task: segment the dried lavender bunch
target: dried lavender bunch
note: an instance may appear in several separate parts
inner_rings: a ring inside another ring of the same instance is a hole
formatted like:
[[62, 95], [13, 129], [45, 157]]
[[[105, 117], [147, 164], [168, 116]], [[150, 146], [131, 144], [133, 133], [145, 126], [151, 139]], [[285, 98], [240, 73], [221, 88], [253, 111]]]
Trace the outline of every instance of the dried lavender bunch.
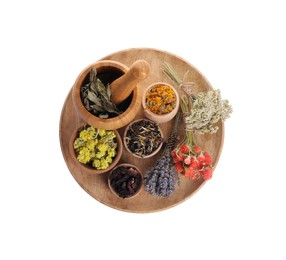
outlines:
[[144, 177], [145, 186], [145, 190], [148, 191], [151, 195], [155, 195], [163, 197], [170, 197], [173, 192], [175, 191], [175, 186], [177, 182], [179, 186], [180, 184], [180, 179], [178, 176], [177, 172], [173, 169], [172, 165], [171, 154], [171, 149], [167, 149], [165, 153], [160, 157], [155, 166], [151, 169], [147, 171]]
[[180, 185], [180, 179], [176, 171], [174, 170], [172, 157], [171, 152], [174, 148], [176, 142], [178, 129], [178, 123], [180, 122], [181, 114], [179, 112], [176, 116], [174, 129], [169, 138], [162, 154], [158, 160], [156, 161], [155, 166], [147, 171], [144, 177], [145, 189], [148, 192], [152, 195], [156, 195], [162, 197], [170, 197], [175, 190], [176, 184]]

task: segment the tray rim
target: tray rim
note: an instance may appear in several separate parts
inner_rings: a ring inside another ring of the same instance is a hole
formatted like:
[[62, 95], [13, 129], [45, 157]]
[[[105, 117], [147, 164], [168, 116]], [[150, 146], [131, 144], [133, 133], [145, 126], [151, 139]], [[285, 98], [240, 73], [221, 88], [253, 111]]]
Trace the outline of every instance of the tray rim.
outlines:
[[[74, 173], [66, 158], [63, 145], [63, 141], [61, 137], [61, 132], [63, 122], [64, 112], [66, 105], [68, 101], [71, 97], [71, 93], [72, 89], [71, 88], [65, 99], [61, 112], [60, 116], [59, 129], [59, 136], [62, 155], [69, 170], [73, 177], [82, 189], [87, 193], [94, 199], [103, 204], [109, 207], [120, 211], [132, 213], [139, 213], [139, 214], [160, 212], [174, 207], [184, 202], [194, 195], [204, 186], [207, 181], [203, 180], [193, 192], [179, 201], [172, 204], [163, 208], [159, 208], [150, 210], [134, 210], [116, 207], [115, 205], [111, 205], [107, 203], [103, 200], [99, 198], [95, 198], [92, 194], [83, 184], [79, 182]], [[144, 48], [129, 48], [117, 51], [105, 56], [95, 62], [100, 61], [108, 58], [109, 57], [120, 53], [132, 51], [154, 51], [164, 53], [174, 57], [181, 60], [197, 71], [211, 89], [214, 89], [206, 77], [192, 64], [186, 60], [181, 57], [177, 55], [167, 51], [154, 48], [142, 47]], [[221, 156], [222, 150], [224, 145], [224, 141], [225, 129], [224, 122], [220, 123], [221, 138], [219, 148], [217, 154], [217, 160], [213, 166], [214, 171]], [[78, 123], [85, 122], [77, 117]]]

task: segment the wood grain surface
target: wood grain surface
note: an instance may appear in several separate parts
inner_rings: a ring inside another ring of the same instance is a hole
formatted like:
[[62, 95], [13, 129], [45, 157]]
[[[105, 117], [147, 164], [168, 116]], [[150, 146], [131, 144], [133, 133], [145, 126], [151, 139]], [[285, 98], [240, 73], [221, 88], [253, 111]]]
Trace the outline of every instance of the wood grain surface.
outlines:
[[[93, 175], [87, 174], [79, 168], [77, 164], [72, 160], [69, 151], [69, 140], [74, 130], [83, 122], [77, 114], [74, 108], [70, 91], [67, 96], [63, 106], [60, 120], [59, 133], [61, 147], [64, 159], [70, 172], [79, 185], [89, 194], [98, 201], [108, 206], [118, 210], [137, 213], [143, 213], [154, 212], [164, 210], [177, 205], [188, 199], [197, 191], [202, 187], [205, 181], [201, 180], [192, 181], [183, 177], [181, 187], [177, 187], [171, 198], [163, 198], [151, 195], [143, 189], [136, 197], [128, 200], [116, 197], [109, 189], [107, 180], [108, 172], [98, 175]], [[135, 61], [143, 59], [149, 63], [151, 69], [148, 77], [140, 83], [143, 89], [147, 88], [151, 83], [162, 81], [173, 84], [168, 77], [163, 74], [160, 68], [165, 60], [173, 66], [182, 78], [188, 70], [185, 81], [193, 81], [195, 84], [194, 92], [203, 91], [212, 89], [211, 85], [203, 75], [191, 64], [180, 57], [162, 50], [146, 48], [135, 48], [120, 51], [107, 56], [101, 59], [105, 59], [118, 61], [130, 67]], [[218, 124], [220, 130], [215, 134], [195, 135], [196, 143], [201, 146], [203, 150], [207, 150], [213, 158], [214, 169], [218, 162], [223, 147], [224, 131], [224, 124], [220, 121]], [[139, 168], [143, 174], [149, 168], [153, 166], [160, 153], [151, 158], [141, 159], [134, 157], [124, 149], [119, 163], [129, 163], [133, 164]], [[164, 139], [167, 140], [173, 125], [173, 120], [167, 123], [160, 124], [164, 135]], [[179, 133], [179, 138], [184, 137], [184, 127], [182, 121]], [[134, 120], [144, 118], [143, 109], [141, 109]], [[125, 127], [117, 129], [122, 137]], [[215, 171], [213, 175], [220, 174]]]

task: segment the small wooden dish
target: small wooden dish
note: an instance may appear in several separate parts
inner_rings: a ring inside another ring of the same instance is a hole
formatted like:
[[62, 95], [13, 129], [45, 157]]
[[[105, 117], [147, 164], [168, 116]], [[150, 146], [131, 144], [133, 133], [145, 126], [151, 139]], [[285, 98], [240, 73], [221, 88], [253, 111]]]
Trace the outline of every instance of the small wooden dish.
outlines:
[[[151, 120], [147, 119], [143, 118], [145, 119], [138, 119], [128, 124], [129, 125], [125, 128], [123, 136], [123, 142], [124, 146], [128, 152], [129, 153], [133, 156], [137, 158], [144, 159], [150, 158], [151, 157], [158, 153], [161, 149], [164, 142], [163, 138], [163, 134], [162, 130], [159, 125], [155, 122]], [[129, 130], [131, 126], [135, 123], [139, 122], [141, 121], [145, 121], [150, 122], [156, 124], [157, 124], [162, 140], [159, 146], [150, 154], [142, 156], [139, 155], [134, 152], [131, 151], [128, 146], [126, 139], [128, 130]]]
[[89, 75], [91, 68], [95, 68], [97, 71], [97, 75], [104, 84], [111, 83], [123, 75], [128, 72], [128, 67], [121, 63], [116, 61], [108, 60], [103, 60], [92, 64], [88, 66], [80, 73], [75, 82], [72, 89], [72, 97], [74, 106], [76, 111], [80, 118], [88, 124], [94, 127], [101, 129], [112, 130], [120, 128], [126, 125], [134, 119], [138, 112], [141, 106], [142, 94], [141, 87], [138, 83], [137, 85], [127, 99], [117, 106], [120, 110], [124, 112], [115, 117], [106, 119], [100, 118], [94, 115], [87, 110], [82, 102], [80, 94], [80, 90], [83, 84], [87, 83], [89, 79]]
[[[145, 117], [159, 124], [168, 122], [169, 121], [174, 118], [177, 113], [179, 109], [180, 104], [178, 103], [180, 102], [179, 95], [176, 89], [171, 85], [167, 83], [163, 82], [157, 82], [152, 84], [147, 87], [143, 94], [142, 100], [142, 104]], [[146, 103], [146, 97], [147, 93], [153, 88], [158, 86], [168, 86], [174, 91], [176, 98], [176, 103], [174, 109], [168, 113], [164, 114], [157, 114], [148, 109], [148, 107]]]
[[83, 123], [72, 133], [69, 144], [69, 148], [70, 154], [74, 162], [81, 171], [83, 173], [94, 175], [103, 174], [101, 173], [107, 172], [114, 168], [120, 159], [122, 154], [123, 148], [121, 137], [117, 130], [113, 130], [116, 136], [117, 146], [116, 150], [116, 154], [112, 161], [112, 163], [105, 169], [101, 169], [99, 170], [87, 164], [84, 164], [78, 161], [76, 152], [73, 145], [75, 140], [78, 136], [80, 131], [84, 129], [87, 125], [86, 123]]
[[[139, 194], [143, 187], [143, 175], [139, 169], [139, 168], [134, 165], [127, 163], [122, 163], [113, 168], [110, 173], [108, 177], [108, 185], [111, 191], [115, 196], [120, 198], [123, 199], [129, 199], [133, 198]], [[114, 173], [114, 171], [122, 167], [125, 168], [130, 168], [135, 170], [134, 173], [134, 174], [138, 174], [141, 176], [139, 177], [140, 183], [138, 187], [137, 186], [136, 192], [132, 195], [120, 196], [117, 191], [116, 191], [112, 185], [111, 181], [111, 177]]]

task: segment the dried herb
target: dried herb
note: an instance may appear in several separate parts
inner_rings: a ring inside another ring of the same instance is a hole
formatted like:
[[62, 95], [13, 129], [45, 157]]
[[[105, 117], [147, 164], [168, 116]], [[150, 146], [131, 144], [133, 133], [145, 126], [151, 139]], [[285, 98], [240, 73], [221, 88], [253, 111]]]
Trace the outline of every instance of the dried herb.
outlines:
[[196, 132], [201, 134], [208, 133], [212, 134], [217, 132], [219, 128], [216, 124], [219, 120], [224, 121], [229, 117], [232, 112], [232, 108], [227, 100], [221, 100], [220, 90], [212, 90], [205, 92], [201, 92], [197, 94], [193, 94], [189, 95], [185, 89], [186, 95], [182, 95], [181, 102], [181, 107], [184, 112], [184, 115], [186, 130], [192, 130]]
[[78, 136], [75, 140], [73, 144], [75, 150], [77, 154], [77, 158], [80, 163], [86, 164], [98, 170], [108, 168], [112, 162], [117, 153], [117, 146], [116, 135], [113, 130], [108, 130], [98, 129], [91, 126], [87, 126], [79, 132]]
[[172, 151], [175, 145], [177, 138], [178, 127], [181, 120], [181, 113], [177, 113], [175, 120], [174, 128], [168, 139], [167, 143], [162, 154], [158, 160], [156, 161], [155, 166], [147, 171], [144, 176], [145, 190], [152, 195], [163, 197], [169, 197], [174, 193], [176, 184], [180, 185], [180, 178], [177, 173], [174, 169], [173, 164], [171, 151]]
[[114, 169], [109, 177], [110, 179], [110, 184], [112, 188], [119, 196], [123, 198], [127, 198], [132, 196], [137, 192], [141, 185], [142, 181], [142, 177], [140, 173], [135, 169], [137, 168], [124, 166], [123, 165]]
[[171, 153], [175, 164], [175, 169], [184, 176], [193, 180], [201, 178], [205, 180], [211, 179], [213, 174], [212, 157], [207, 151], [202, 151], [201, 147], [195, 144], [193, 133], [196, 132], [201, 134], [208, 133], [214, 134], [219, 128], [216, 124], [219, 120], [223, 121], [229, 117], [232, 112], [232, 108], [229, 104], [227, 100], [221, 100], [220, 91], [218, 90], [212, 90], [195, 94], [193, 93], [192, 88], [195, 84], [192, 82], [183, 82], [171, 65], [165, 62], [160, 69], [176, 84], [180, 87], [182, 91], [180, 106], [183, 113], [185, 125], [185, 136], [182, 140]]
[[232, 108], [227, 100], [221, 100], [220, 90], [212, 90], [204, 92], [200, 92], [195, 94], [192, 92], [193, 82], [185, 82], [181, 80], [177, 73], [169, 63], [165, 62], [161, 68], [164, 73], [176, 84], [181, 88], [184, 94], [181, 98], [180, 106], [184, 114], [185, 124], [187, 130], [192, 130], [198, 133], [204, 134], [205, 133], [210, 133], [212, 134], [217, 132], [219, 128], [216, 124], [219, 120], [224, 121], [229, 117], [232, 112]]
[[161, 67], [162, 71], [177, 85], [180, 86], [183, 82], [176, 71], [174, 69], [168, 62], [164, 62]]
[[102, 82], [97, 76], [97, 72], [95, 68], [92, 68], [89, 75], [89, 82], [81, 87], [81, 99], [86, 109], [92, 114], [101, 118], [107, 118], [116, 116], [122, 112], [118, 110], [115, 104], [110, 101], [111, 94], [110, 87], [109, 83], [105, 86]]
[[171, 87], [167, 85], [158, 85], [151, 88], [146, 94], [146, 107], [152, 112], [159, 115], [166, 114], [172, 111], [175, 107], [177, 102], [175, 93]]
[[189, 139], [187, 135], [186, 138], [171, 152], [173, 159], [174, 164], [175, 162], [175, 170], [180, 173], [185, 177], [194, 180], [201, 178], [205, 180], [211, 179], [213, 172], [212, 159], [211, 155], [207, 152], [202, 150], [200, 146], [189, 143]]
[[151, 154], [160, 146], [163, 140], [159, 127], [156, 123], [149, 120], [142, 119], [134, 122], [128, 127], [125, 138], [125, 141], [129, 150], [136, 155], [142, 158]]

